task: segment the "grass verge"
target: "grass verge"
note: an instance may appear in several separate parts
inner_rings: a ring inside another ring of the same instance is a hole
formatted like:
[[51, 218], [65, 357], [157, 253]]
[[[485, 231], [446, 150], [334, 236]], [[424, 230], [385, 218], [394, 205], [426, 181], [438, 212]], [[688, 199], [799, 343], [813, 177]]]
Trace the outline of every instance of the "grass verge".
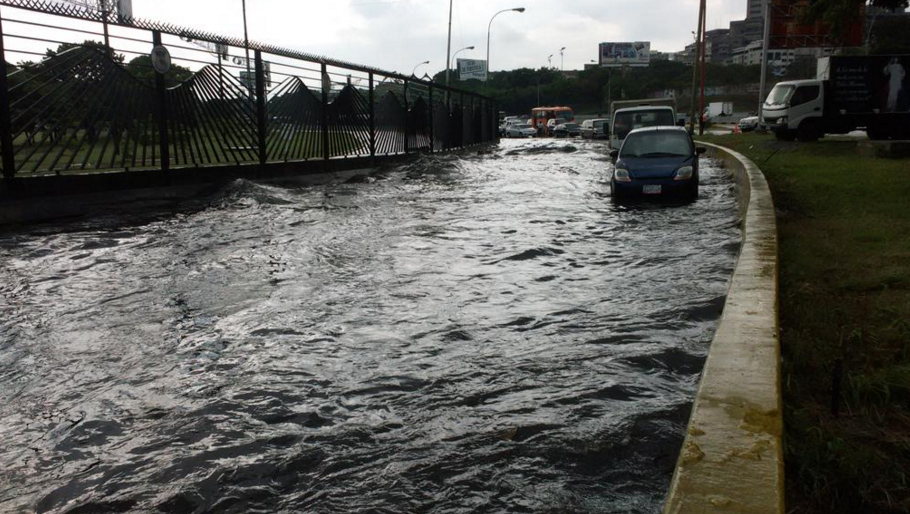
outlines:
[[780, 245], [780, 305], [783, 376], [787, 503], [788, 513], [910, 513], [910, 311], [910, 159], [880, 159], [859, 156], [856, 141], [826, 140], [809, 144], [779, 142], [764, 134], [738, 134], [725, 136], [706, 136], [702, 139], [743, 153], [760, 167], [768, 179], [777, 210]]

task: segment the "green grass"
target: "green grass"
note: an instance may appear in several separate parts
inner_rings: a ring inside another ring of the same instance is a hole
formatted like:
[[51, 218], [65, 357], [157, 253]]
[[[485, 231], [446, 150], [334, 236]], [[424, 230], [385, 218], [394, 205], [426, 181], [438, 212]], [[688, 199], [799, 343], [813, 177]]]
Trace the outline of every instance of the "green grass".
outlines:
[[[759, 165], [768, 179], [778, 213], [780, 244], [780, 287], [787, 495], [789, 513], [910, 513], [910, 291], [910, 159], [880, 159], [860, 156], [855, 142], [839, 140], [807, 144], [778, 142], [770, 135], [742, 134], [701, 138], [740, 151]], [[841, 373], [840, 416], [832, 414], [832, 400], [836, 374]]]

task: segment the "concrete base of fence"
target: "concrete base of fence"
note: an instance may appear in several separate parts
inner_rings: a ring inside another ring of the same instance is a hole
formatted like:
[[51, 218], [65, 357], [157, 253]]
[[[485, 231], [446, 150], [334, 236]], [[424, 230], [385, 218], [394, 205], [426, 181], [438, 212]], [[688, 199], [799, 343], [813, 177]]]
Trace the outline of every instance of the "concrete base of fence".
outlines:
[[[0, 180], [0, 225], [12, 225], [79, 217], [101, 212], [113, 213], [143, 209], [166, 209], [177, 202], [212, 191], [216, 188], [239, 178], [261, 181], [280, 181], [300, 185], [317, 184], [348, 179], [357, 175], [370, 175], [385, 166], [393, 166], [410, 160], [420, 154], [332, 159], [258, 165], [174, 169], [167, 171], [158, 170], [73, 174], [58, 176], [23, 177], [10, 181]], [[486, 145], [455, 151], [467, 152], [483, 151]]]
[[709, 148], [709, 154], [721, 160], [735, 178], [744, 222], [742, 247], [731, 283], [723, 314], [710, 350], [664, 510], [666, 514], [699, 513], [741, 513], [784, 514], [784, 470], [782, 452], [782, 423], [777, 291], [778, 255], [775, 210], [765, 178], [755, 164], [739, 154], [718, 146], [703, 144]]

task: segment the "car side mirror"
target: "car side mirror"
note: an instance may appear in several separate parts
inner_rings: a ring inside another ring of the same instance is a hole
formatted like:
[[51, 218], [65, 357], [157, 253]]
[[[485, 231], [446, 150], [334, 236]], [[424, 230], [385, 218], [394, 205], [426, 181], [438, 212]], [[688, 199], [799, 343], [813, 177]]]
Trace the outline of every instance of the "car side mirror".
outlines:
[[697, 147], [696, 149], [696, 153], [700, 155], [706, 153], [707, 149], [704, 147]]
[[620, 151], [613, 149], [615, 150], [611, 150], [609, 156], [614, 160], [616, 160], [618, 156], [619, 152]]

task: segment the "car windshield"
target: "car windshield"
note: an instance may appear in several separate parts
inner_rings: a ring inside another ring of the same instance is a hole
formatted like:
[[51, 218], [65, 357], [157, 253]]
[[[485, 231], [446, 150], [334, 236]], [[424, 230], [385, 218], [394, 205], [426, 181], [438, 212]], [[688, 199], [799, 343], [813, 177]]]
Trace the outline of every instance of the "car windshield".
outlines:
[[593, 122], [594, 127], [598, 128], [602, 127], [606, 124], [606, 120], [598, 120]]
[[614, 117], [613, 131], [620, 139], [624, 139], [627, 134], [633, 129], [655, 126], [671, 126], [675, 125], [672, 111], [669, 109], [619, 112]]
[[795, 90], [795, 86], [791, 85], [776, 85], [771, 91], [765, 103], [768, 105], [782, 105], [786, 103]]
[[620, 157], [649, 158], [687, 156], [692, 155], [693, 149], [688, 134], [681, 131], [661, 131], [649, 131], [628, 135], [622, 147]]
[[577, 124], [568, 123], [568, 124], [563, 125], [568, 129], [577, 129], [581, 127]]

